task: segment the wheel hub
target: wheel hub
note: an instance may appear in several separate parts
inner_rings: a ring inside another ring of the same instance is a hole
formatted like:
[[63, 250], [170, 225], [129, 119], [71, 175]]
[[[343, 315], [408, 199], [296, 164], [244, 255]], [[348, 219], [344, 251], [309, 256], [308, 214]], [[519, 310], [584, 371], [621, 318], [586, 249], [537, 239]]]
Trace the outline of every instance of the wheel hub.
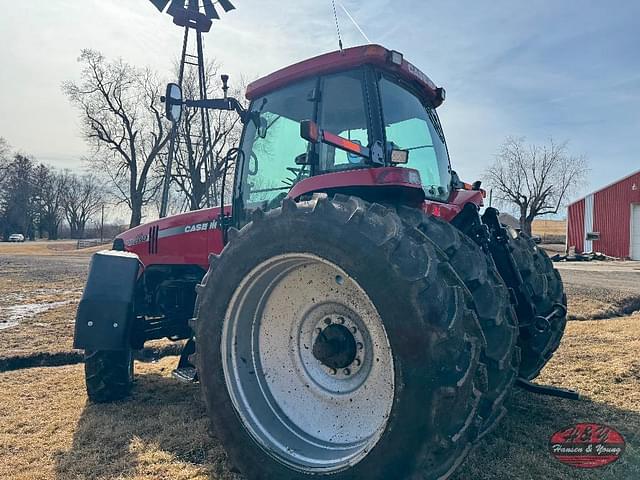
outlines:
[[313, 354], [321, 363], [330, 368], [335, 369], [341, 369], [349, 366], [355, 361], [357, 352], [356, 341], [351, 331], [343, 325], [330, 323], [327, 327], [320, 331], [314, 343], [313, 350]]

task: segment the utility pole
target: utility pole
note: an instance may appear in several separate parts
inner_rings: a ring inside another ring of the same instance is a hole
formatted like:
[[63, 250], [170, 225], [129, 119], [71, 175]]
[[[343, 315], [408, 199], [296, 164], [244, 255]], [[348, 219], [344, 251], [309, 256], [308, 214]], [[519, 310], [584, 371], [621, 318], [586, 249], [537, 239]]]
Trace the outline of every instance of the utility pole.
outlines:
[[104, 241], [104, 213], [105, 207], [103, 202], [101, 209], [101, 219], [100, 236], [100, 240], [102, 244]]

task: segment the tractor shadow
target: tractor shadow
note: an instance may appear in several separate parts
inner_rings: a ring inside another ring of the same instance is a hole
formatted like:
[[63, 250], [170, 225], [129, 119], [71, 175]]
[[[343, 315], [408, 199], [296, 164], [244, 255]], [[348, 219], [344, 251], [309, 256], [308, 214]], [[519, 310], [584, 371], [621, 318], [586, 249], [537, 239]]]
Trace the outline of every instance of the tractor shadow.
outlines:
[[[595, 402], [588, 399], [572, 400], [540, 395], [515, 388], [506, 402], [508, 412], [492, 433], [483, 438], [464, 464], [450, 480], [487, 479], [545, 479], [572, 480], [577, 479], [622, 480], [640, 479], [640, 413], [617, 408], [608, 404]], [[548, 449], [549, 438], [555, 432], [569, 425], [581, 422], [603, 423], [617, 429], [626, 439], [626, 450], [618, 461], [605, 467], [591, 470], [574, 468], [561, 463], [551, 456]]]
[[[115, 478], [208, 478], [212, 480], [241, 480], [241, 475], [232, 473], [224, 451], [208, 432], [208, 422], [198, 386], [187, 385], [157, 374], [137, 375], [133, 394], [128, 400], [108, 405], [86, 404], [77, 425], [70, 450], [58, 454], [56, 466], [57, 479], [64, 480], [71, 478], [104, 480]], [[640, 414], [587, 400], [575, 401], [538, 395], [515, 388], [507, 402], [509, 411], [494, 431], [486, 436], [451, 480], [486, 479], [593, 479], [628, 480], [640, 478]], [[620, 431], [627, 440], [626, 451], [618, 462], [604, 468], [593, 470], [580, 470], [561, 464], [548, 453], [547, 442], [552, 433], [570, 424], [582, 421], [606, 423]]]
[[209, 434], [207, 417], [198, 386], [185, 384], [174, 379], [155, 373], [137, 374], [132, 395], [128, 399], [111, 404], [92, 404], [87, 402], [76, 426], [71, 447], [68, 451], [59, 452], [56, 457], [56, 479], [65, 480], [70, 478], [104, 480], [116, 478], [207, 478], [219, 480], [241, 479], [238, 475], [231, 473], [227, 466], [226, 455], [215, 439]]

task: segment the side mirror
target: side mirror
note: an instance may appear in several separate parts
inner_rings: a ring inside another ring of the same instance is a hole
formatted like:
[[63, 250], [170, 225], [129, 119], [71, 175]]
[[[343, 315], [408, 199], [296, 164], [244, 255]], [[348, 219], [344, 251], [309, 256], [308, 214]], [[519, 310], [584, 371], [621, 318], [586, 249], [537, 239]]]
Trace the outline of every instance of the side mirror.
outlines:
[[180, 122], [183, 106], [182, 91], [179, 85], [174, 83], [168, 83], [166, 90], [166, 94], [164, 98], [165, 104], [165, 114], [167, 119], [174, 123]]

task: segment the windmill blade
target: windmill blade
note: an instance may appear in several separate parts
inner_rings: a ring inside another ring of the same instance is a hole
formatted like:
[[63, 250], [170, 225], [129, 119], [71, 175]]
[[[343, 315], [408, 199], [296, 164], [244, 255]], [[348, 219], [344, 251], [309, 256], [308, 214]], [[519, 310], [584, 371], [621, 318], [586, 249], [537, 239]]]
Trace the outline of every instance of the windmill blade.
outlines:
[[150, 0], [153, 5], [160, 11], [162, 12], [169, 2], [171, 0]]
[[168, 14], [173, 16], [185, 9], [185, 1], [183, 0], [171, 0], [171, 3], [167, 11]]
[[203, 0], [203, 4], [206, 16], [210, 19], [218, 19], [220, 18], [213, 4], [212, 0]]
[[229, 12], [231, 10], [235, 9], [235, 8], [229, 0], [218, 0], [218, 3], [221, 5], [225, 12]]

